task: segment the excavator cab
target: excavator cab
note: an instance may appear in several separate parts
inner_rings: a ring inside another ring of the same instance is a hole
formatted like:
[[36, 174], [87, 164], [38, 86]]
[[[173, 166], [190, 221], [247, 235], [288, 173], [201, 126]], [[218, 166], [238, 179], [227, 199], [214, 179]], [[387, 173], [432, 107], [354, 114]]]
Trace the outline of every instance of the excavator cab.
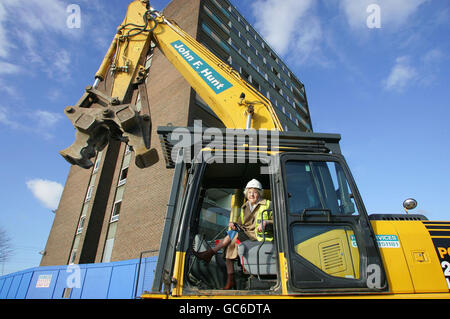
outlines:
[[[270, 183], [269, 176], [260, 175], [260, 164], [250, 163], [205, 163], [195, 202], [189, 227], [191, 231], [189, 239], [191, 249], [187, 253], [185, 288], [212, 290], [220, 289], [225, 286], [226, 272], [225, 266], [224, 249], [218, 252], [209, 263], [197, 259], [193, 253], [195, 251], [203, 251], [214, 246], [227, 235], [229, 221], [236, 221], [235, 216], [239, 216], [241, 207], [244, 202], [243, 191], [246, 183], [253, 178], [260, 180], [265, 191], [264, 198], [270, 200]], [[238, 251], [239, 257], [234, 262], [237, 290], [252, 290], [269, 289], [277, 283], [277, 253], [273, 243], [268, 241], [248, 241], [238, 242]]]
[[[278, 139], [276, 147], [260, 144], [270, 138], [251, 142], [251, 137], [243, 142], [234, 144], [232, 156], [223, 158], [211, 155], [211, 149], [205, 144], [192, 161], [186, 163], [186, 159], [172, 163], [175, 173], [167, 226], [173, 242], [163, 239], [155, 278], [160, 277], [166, 280], [155, 280], [154, 293], [161, 292], [162, 283], [166, 284], [166, 293], [175, 296], [218, 294], [249, 295], [275, 295], [360, 292], [387, 292], [388, 287], [383, 265], [373, 231], [356, 187], [338, 145], [340, 137], [332, 134], [272, 132]], [[265, 198], [273, 202], [270, 208], [273, 218], [273, 242], [245, 241], [239, 245], [239, 256], [235, 262], [236, 289], [224, 292], [221, 288], [225, 285], [226, 275], [224, 252], [220, 250], [209, 263], [197, 259], [193, 252], [206, 250], [225, 237], [230, 219], [240, 208], [243, 202], [242, 192], [247, 182], [255, 177], [263, 184]], [[167, 154], [174, 154], [175, 143], [168, 138], [176, 128], [157, 128]], [[216, 146], [216, 151], [231, 148], [229, 144], [220, 147]], [[261, 157], [261, 153], [270, 154], [267, 158]]]

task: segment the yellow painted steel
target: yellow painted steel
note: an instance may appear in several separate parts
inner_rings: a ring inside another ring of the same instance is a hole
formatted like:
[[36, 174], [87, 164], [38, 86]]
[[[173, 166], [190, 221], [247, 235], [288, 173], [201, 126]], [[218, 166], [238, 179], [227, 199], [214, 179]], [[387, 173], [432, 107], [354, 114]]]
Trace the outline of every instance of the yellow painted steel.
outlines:
[[289, 277], [288, 262], [283, 252], [280, 252], [279, 254], [280, 272], [280, 276], [282, 291], [282, 295], [288, 295], [287, 282], [288, 284]]
[[263, 299], [272, 300], [294, 300], [299, 299], [303, 300], [318, 299], [371, 299], [444, 299], [450, 299], [450, 293], [432, 293], [410, 294], [357, 294], [335, 295], [259, 295], [238, 295], [230, 293], [231, 294], [188, 296], [176, 297], [157, 294], [145, 294], [141, 295], [141, 298], [146, 299], [166, 299], [181, 300], [196, 299], [200, 300], [205, 299], [215, 299], [219, 300], [224, 299], [231, 299], [235, 300], [244, 299], [254, 299], [259, 300]]
[[[118, 32], [114, 38], [102, 63], [95, 77], [104, 80], [111, 65], [114, 64], [117, 71], [114, 72], [114, 79], [112, 83], [112, 89], [111, 96], [116, 97], [122, 102], [129, 89], [132, 81], [139, 70], [139, 62], [146, 56], [151, 40], [147, 31], [137, 34], [136, 25], [144, 25], [144, 16], [147, 10], [144, 4], [139, 0], [134, 0], [128, 7], [127, 13], [122, 23], [118, 28]], [[119, 71], [122, 69], [127, 69], [127, 71]], [[128, 34], [133, 36], [127, 37]]]
[[[414, 290], [411, 277], [409, 273], [407, 262], [403, 254], [403, 250], [398, 248], [381, 248], [380, 253], [383, 261], [388, 283], [390, 290], [394, 293], [414, 293]], [[371, 223], [374, 230], [375, 234], [399, 235], [393, 223], [389, 221], [372, 221]]]
[[309, 239], [295, 246], [295, 251], [301, 256], [309, 261], [327, 274], [338, 277], [351, 278], [360, 278], [359, 263], [360, 263], [359, 252], [357, 247], [351, 244], [350, 236], [354, 235], [353, 231], [344, 229], [334, 229]]
[[[171, 295], [153, 294], [143, 294], [141, 298], [160, 299], [202, 299], [206, 298], [219, 299], [250, 299], [254, 298], [259, 299], [380, 299], [450, 299], [450, 294], [433, 244], [422, 222], [418, 221], [370, 221], [376, 235], [396, 235], [399, 240], [399, 247], [380, 247], [380, 252], [384, 265], [390, 290], [388, 293], [336, 294], [325, 295], [289, 294], [287, 286], [288, 280], [288, 262], [283, 253], [279, 253], [281, 291], [281, 295], [257, 295], [239, 294], [239, 292], [221, 292], [220, 294], [204, 296], [189, 296], [183, 295], [183, 278], [185, 259], [185, 252], [176, 252], [175, 264], [173, 276], [176, 281], [176, 285]], [[331, 237], [336, 237], [348, 239], [351, 234], [347, 233], [343, 235], [335, 232]], [[353, 249], [352, 254], [356, 253]]]
[[185, 252], [176, 252], [175, 259], [173, 275], [173, 279], [177, 282], [172, 292], [172, 296], [182, 296], [183, 286], [183, 276], [184, 272], [185, 256]]
[[392, 293], [410, 294], [433, 293], [449, 293], [449, 289], [446, 282], [434, 245], [424, 225], [421, 221], [372, 221], [372, 226], [376, 235], [396, 235], [399, 240], [399, 247], [381, 247], [380, 251], [384, 265], [390, 289]]
[[241, 207], [244, 202], [244, 195], [241, 189], [236, 189], [233, 195], [232, 196], [231, 203], [230, 222], [238, 222], [241, 210]]

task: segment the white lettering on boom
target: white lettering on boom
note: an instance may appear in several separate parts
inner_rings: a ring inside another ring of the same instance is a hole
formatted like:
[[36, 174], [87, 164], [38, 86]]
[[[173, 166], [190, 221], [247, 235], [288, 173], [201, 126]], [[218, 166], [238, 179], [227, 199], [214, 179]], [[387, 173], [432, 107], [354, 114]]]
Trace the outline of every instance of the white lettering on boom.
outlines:
[[191, 55], [189, 50], [187, 50], [185, 49], [183, 44], [179, 44], [174, 46], [182, 56], [184, 56], [187, 61], [190, 62], [194, 60], [194, 57]]
[[224, 84], [220, 83], [215, 77], [211, 75], [213, 73], [207, 68], [206, 68], [200, 72], [210, 83], [218, 89], [219, 89], [223, 88]]

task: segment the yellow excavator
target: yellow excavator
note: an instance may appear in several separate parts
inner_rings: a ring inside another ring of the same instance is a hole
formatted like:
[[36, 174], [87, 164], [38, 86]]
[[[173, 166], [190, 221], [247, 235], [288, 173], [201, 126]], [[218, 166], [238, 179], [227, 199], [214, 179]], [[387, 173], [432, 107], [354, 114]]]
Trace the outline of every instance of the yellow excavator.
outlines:
[[[357, 187], [340, 149], [340, 134], [285, 132], [269, 100], [240, 77], [238, 73], [181, 29], [178, 25], [150, 6], [149, 1], [135, 0], [129, 6], [128, 11], [96, 75], [94, 84], [86, 88], [86, 92], [75, 106], [67, 107], [65, 113], [76, 128], [76, 141], [60, 154], [72, 164], [87, 168], [92, 166], [90, 159], [112, 139], [122, 140], [134, 150], [136, 166], [144, 169], [154, 163], [155, 153], [150, 144], [151, 110], [131, 103], [130, 97], [134, 91], [141, 90], [146, 77], [145, 60], [150, 49], [158, 48], [183, 76], [225, 125], [226, 129], [194, 127], [157, 127], [168, 170], [174, 168], [174, 176], [153, 284], [141, 297], [158, 299], [183, 298], [399, 298], [450, 298], [450, 222], [430, 221], [424, 216], [409, 213], [417, 204], [412, 198], [404, 201], [405, 213], [368, 215]], [[260, 180], [266, 198], [272, 202], [268, 210], [273, 218], [273, 240], [245, 241], [238, 246], [238, 257], [233, 266], [236, 276], [236, 289], [223, 290], [226, 274], [223, 251], [219, 251], [208, 263], [198, 258], [195, 252], [208, 250], [226, 235], [230, 221], [235, 221], [243, 204], [242, 183], [253, 178]], [[98, 85], [107, 78], [110, 71], [111, 95], [97, 89]]]

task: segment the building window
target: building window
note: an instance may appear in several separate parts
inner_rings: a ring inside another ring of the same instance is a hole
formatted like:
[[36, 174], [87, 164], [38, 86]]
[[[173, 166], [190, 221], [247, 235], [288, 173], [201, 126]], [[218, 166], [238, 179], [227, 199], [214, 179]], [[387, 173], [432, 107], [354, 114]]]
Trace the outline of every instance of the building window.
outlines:
[[229, 7], [229, 9], [228, 9], [231, 13], [232, 16], [237, 20], [239, 19], [238, 14], [233, 7]]
[[252, 81], [252, 85], [256, 90], [260, 91], [260, 87], [259, 83], [254, 80]]
[[120, 176], [118, 186], [120, 186], [126, 183], [127, 176], [128, 172], [128, 167], [124, 167], [126, 168], [123, 168], [120, 174]]
[[202, 27], [203, 31], [215, 41], [221, 48], [227, 52], [231, 51], [230, 50], [227, 43], [222, 40], [214, 31], [212, 31], [210, 27], [204, 23], [202, 23]]
[[235, 51], [236, 49], [236, 52], [240, 53], [240, 48], [236, 45], [235, 40], [234, 42], [231, 38], [229, 41], [229, 42], [233, 48]]
[[86, 196], [85, 201], [85, 202], [89, 201], [91, 199], [94, 187], [94, 185], [93, 185], [89, 186]]
[[229, 30], [227, 26], [219, 19], [217, 15], [213, 14], [206, 4], [205, 4], [203, 8], [209, 18], [213, 20], [216, 25], [221, 28], [223, 32], [229, 33]]
[[94, 165], [93, 173], [96, 173], [98, 170], [100, 163], [101, 159], [99, 158], [98, 157]]
[[76, 256], [77, 250], [78, 249], [73, 249], [70, 256], [69, 263], [70, 264], [74, 264]]
[[242, 68], [242, 76], [246, 81], [251, 83], [251, 77], [246, 70]]
[[250, 35], [250, 36], [256, 40], [257, 40], [257, 37], [255, 32], [250, 28], [248, 28], [248, 32]]
[[264, 87], [260, 86], [260, 91], [262, 95], [267, 96], [267, 91]]
[[232, 66], [236, 71], [240, 73], [241, 72], [241, 68], [239, 64], [233, 59], [232, 62]]
[[85, 216], [82, 216], [80, 219], [77, 230], [77, 233], [75, 234], [79, 234], [83, 231], [85, 220]]
[[266, 73], [263, 71], [262, 70], [260, 67], [258, 71], [261, 76], [265, 79], [267, 78]]
[[256, 49], [250, 42], [250, 41], [247, 40], [247, 45], [252, 52], [253, 52], [257, 57], [258, 53]]
[[114, 244], [114, 240], [117, 227], [117, 223], [110, 223], [109, 227], [103, 253], [102, 262], [110, 262]]
[[255, 64], [252, 58], [249, 58], [250, 63], [253, 68], [259, 73], [259, 69], [258, 65]]
[[232, 25], [231, 29], [233, 33], [239, 37], [240, 39], [241, 35], [240, 33], [237, 28]]
[[101, 151], [99, 152], [98, 152], [95, 163], [93, 168], [93, 172], [91, 173], [95, 174], [98, 171], [102, 157], [102, 153], [104, 152]]
[[247, 30], [247, 26], [245, 22], [240, 17], [239, 16], [238, 21], [242, 26], [245, 30]]
[[271, 67], [271, 69], [274, 75], [279, 78], [280, 74], [279, 73], [275, 68]]
[[118, 221], [120, 212], [121, 204], [122, 201], [121, 200], [119, 201], [114, 203], [111, 219], [111, 223], [112, 222]]
[[107, 263], [111, 261], [111, 257], [114, 244], [114, 238], [112, 238], [107, 240], [106, 240], [105, 244], [104, 253], [102, 261], [103, 263]]

